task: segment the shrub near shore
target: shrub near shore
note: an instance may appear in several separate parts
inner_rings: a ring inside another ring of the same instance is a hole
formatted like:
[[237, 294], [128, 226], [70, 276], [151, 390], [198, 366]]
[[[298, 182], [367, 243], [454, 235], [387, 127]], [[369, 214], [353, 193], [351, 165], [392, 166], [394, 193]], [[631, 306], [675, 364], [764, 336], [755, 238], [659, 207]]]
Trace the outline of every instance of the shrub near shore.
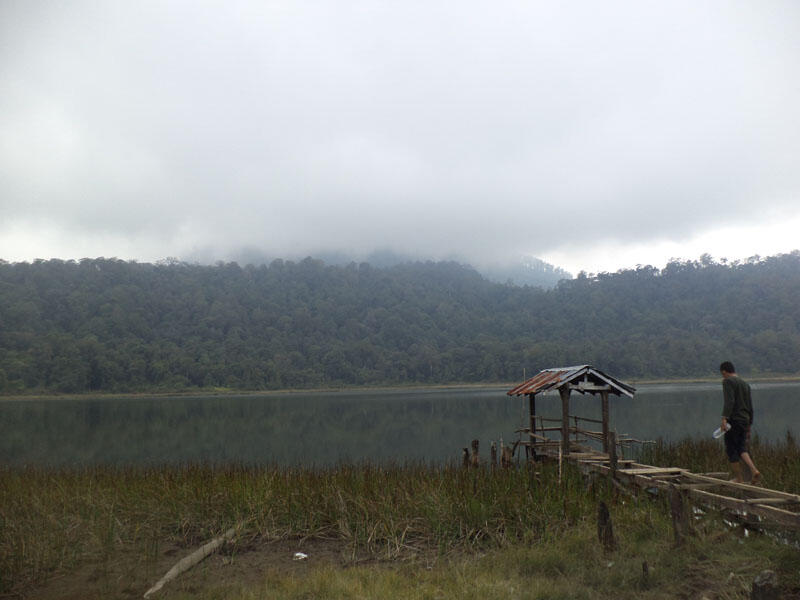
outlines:
[[[674, 553], [667, 505], [659, 498], [619, 496], [601, 480], [590, 487], [576, 469], [564, 468], [560, 484], [557, 465], [537, 464], [535, 476], [527, 468], [497, 470], [414, 464], [390, 465], [344, 464], [328, 469], [199, 465], [150, 468], [2, 469], [0, 477], [0, 594], [41, 593], [55, 576], [64, 590], [71, 578], [79, 580], [82, 597], [138, 597], [180, 557], [235, 524], [243, 524], [235, 542], [225, 550], [228, 564], [268, 546], [287, 550], [317, 541], [336, 546], [335, 561], [303, 567], [302, 574], [261, 565], [257, 580], [211, 574], [204, 589], [195, 589], [198, 576], [213, 570], [222, 562], [212, 561], [164, 589], [164, 597], [209, 593], [213, 597], [392, 597], [491, 597], [487, 589], [524, 591], [521, 597], [670, 597], [688, 585], [719, 592], [719, 579], [732, 571], [741, 590], [763, 568], [778, 569], [785, 589], [800, 588], [798, 551], [767, 536], [750, 536], [744, 541], [717, 516], [710, 513], [698, 523], [698, 533], [684, 552]], [[758, 444], [756, 456], [772, 487], [798, 492], [798, 449], [789, 441], [775, 445]], [[719, 469], [719, 446], [685, 442], [656, 447], [652, 458], [678, 458]], [[621, 549], [607, 557], [597, 543], [595, 517], [599, 499], [609, 504]], [[653, 568], [646, 580], [641, 573], [643, 560]], [[709, 597], [744, 597], [737, 593]]]

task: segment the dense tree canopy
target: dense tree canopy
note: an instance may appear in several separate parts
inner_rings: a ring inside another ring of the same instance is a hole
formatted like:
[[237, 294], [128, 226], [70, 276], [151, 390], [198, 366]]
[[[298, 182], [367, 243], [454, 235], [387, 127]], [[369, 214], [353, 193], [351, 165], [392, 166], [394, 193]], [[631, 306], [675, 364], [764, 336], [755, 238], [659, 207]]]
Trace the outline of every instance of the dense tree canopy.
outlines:
[[730, 359], [744, 372], [796, 372], [800, 353], [800, 251], [789, 254], [731, 264], [710, 260], [673, 262], [661, 270], [649, 267], [595, 275], [582, 274], [549, 290], [492, 283], [467, 266], [454, 263], [409, 263], [379, 270], [366, 263], [337, 267], [311, 259], [242, 267], [235, 263], [206, 266], [172, 262], [149, 264], [110, 259], [56, 260], [0, 264], [0, 392], [56, 391], [60, 392], [162, 390], [205, 388], [268, 389], [327, 385], [513, 381], [548, 366], [590, 363], [624, 378], [712, 375], [721, 360]]

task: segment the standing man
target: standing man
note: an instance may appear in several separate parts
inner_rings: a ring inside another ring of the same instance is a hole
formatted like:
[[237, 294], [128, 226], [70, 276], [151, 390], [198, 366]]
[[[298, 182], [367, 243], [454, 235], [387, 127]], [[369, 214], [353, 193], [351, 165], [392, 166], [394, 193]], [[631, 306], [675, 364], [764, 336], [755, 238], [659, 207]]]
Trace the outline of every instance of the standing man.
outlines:
[[734, 474], [733, 481], [743, 483], [740, 458], [746, 463], [752, 474], [751, 484], [760, 484], [761, 475], [749, 455], [747, 444], [750, 430], [753, 420], [753, 413], [750, 386], [736, 374], [734, 366], [730, 361], [725, 361], [720, 366], [720, 371], [723, 378], [722, 382], [724, 401], [721, 424], [722, 431], [726, 431], [724, 438], [726, 452]]

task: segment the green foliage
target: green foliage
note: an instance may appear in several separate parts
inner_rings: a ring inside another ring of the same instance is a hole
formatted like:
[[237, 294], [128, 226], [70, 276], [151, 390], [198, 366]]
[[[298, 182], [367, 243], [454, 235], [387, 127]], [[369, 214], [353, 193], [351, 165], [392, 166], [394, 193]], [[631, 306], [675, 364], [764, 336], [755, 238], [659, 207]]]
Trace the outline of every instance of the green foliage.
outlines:
[[0, 393], [173, 390], [226, 388], [255, 390], [348, 385], [512, 381], [547, 366], [590, 363], [625, 378], [713, 375], [720, 360], [731, 358], [744, 374], [796, 372], [800, 349], [800, 251], [795, 253], [729, 265], [705, 260], [669, 263], [663, 270], [647, 267], [564, 280], [553, 290], [490, 283], [470, 268], [454, 263], [410, 263], [379, 270], [363, 263], [337, 268], [312, 259], [241, 267], [235, 263], [202, 266], [175, 262], [147, 264], [110, 259], [58, 260], [0, 264]]

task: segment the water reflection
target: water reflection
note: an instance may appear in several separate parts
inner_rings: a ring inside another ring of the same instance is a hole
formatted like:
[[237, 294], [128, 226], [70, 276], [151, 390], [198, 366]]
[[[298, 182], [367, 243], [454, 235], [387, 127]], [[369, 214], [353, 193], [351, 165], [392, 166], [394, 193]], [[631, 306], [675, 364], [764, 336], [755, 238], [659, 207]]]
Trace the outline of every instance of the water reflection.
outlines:
[[[297, 464], [327, 464], [349, 460], [416, 460], [431, 461], [458, 460], [460, 451], [473, 437], [481, 440], [483, 456], [488, 456], [489, 441], [503, 437], [508, 444], [518, 437], [515, 430], [527, 423], [527, 398], [508, 398], [505, 387], [276, 394], [253, 396], [46, 400], [0, 401], [0, 463], [18, 465], [181, 463], [191, 461]], [[720, 384], [640, 385], [634, 399], [611, 397], [612, 428], [641, 439], [709, 436], [718, 424], [722, 401]], [[753, 388], [756, 417], [754, 433], [764, 439], [782, 439], [797, 417], [800, 383], [754, 383]], [[600, 416], [600, 399], [573, 394], [570, 413], [595, 418]], [[560, 416], [560, 401], [557, 394], [537, 396], [537, 412], [550, 416]]]

